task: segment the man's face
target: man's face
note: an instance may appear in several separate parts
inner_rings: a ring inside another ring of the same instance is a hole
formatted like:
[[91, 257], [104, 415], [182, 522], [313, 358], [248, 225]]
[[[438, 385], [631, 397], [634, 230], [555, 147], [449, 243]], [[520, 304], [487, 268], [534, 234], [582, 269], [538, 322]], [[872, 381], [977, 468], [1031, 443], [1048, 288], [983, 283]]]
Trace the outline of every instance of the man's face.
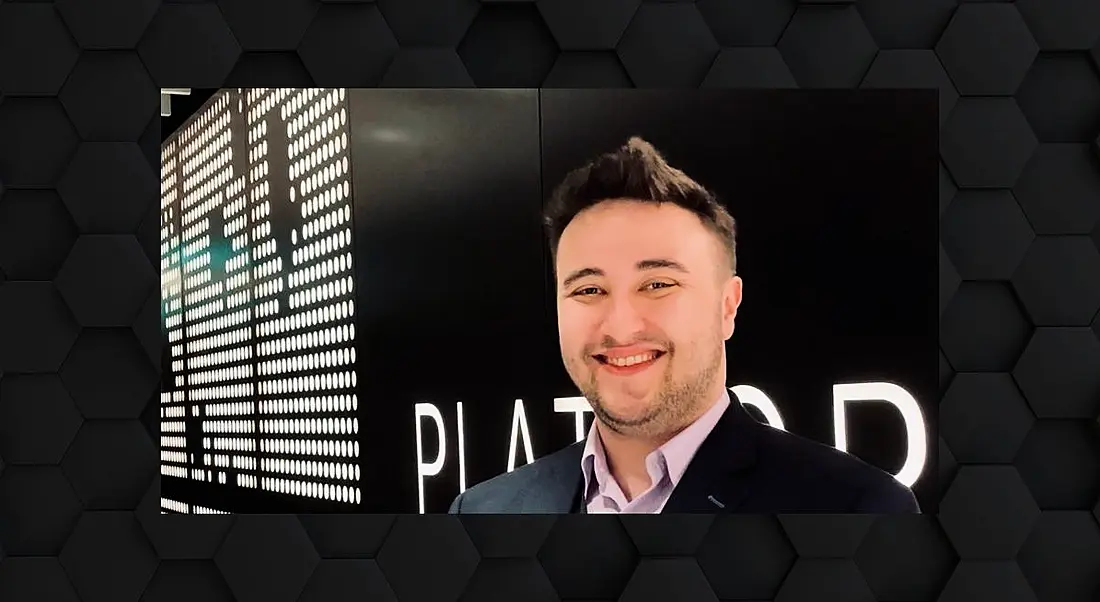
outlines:
[[655, 439], [682, 428], [721, 393], [725, 378], [724, 342], [732, 335], [737, 308], [741, 298], [741, 280], [732, 276], [720, 240], [691, 212], [670, 203], [659, 204], [617, 200], [603, 202], [579, 214], [563, 231], [556, 257], [557, 302], [560, 343], [565, 367], [603, 424], [618, 434]]

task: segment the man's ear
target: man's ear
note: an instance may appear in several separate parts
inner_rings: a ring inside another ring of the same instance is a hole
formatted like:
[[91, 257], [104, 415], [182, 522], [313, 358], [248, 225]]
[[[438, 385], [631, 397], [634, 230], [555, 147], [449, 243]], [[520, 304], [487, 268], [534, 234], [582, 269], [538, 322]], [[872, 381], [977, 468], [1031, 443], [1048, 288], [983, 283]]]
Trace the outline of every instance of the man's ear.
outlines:
[[728, 341], [732, 336], [735, 329], [735, 322], [738, 310], [742, 300], [743, 290], [743, 283], [741, 278], [737, 276], [732, 276], [724, 282], [722, 293], [722, 323], [724, 339]]

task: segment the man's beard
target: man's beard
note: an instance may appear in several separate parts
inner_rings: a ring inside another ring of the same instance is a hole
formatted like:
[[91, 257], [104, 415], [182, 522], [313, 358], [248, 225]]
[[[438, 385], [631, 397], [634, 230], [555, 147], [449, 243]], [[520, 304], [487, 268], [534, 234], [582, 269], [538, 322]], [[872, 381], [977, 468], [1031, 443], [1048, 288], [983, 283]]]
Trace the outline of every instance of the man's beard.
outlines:
[[715, 400], [706, 399], [722, 365], [720, 349], [715, 349], [710, 360], [701, 370], [678, 381], [673, 379], [672, 372], [673, 351], [668, 352], [668, 365], [652, 401], [644, 414], [633, 418], [626, 418], [613, 414], [604, 402], [598, 390], [596, 371], [591, 372], [587, 382], [577, 384], [582, 393], [589, 402], [596, 417], [611, 431], [621, 435], [646, 439], [661, 438], [673, 435], [688, 425], [702, 407]]

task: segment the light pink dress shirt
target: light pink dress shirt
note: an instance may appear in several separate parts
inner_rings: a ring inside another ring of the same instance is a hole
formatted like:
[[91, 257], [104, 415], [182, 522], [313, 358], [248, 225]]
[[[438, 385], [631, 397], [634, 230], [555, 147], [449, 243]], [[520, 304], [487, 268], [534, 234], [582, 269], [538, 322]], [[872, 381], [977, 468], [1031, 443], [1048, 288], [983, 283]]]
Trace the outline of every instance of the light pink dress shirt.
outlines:
[[731, 402], [726, 392], [706, 413], [659, 448], [647, 455], [646, 464], [652, 484], [648, 490], [628, 502], [620, 486], [610, 473], [605, 453], [595, 423], [589, 430], [581, 462], [581, 467], [584, 480], [585, 503], [588, 513], [616, 513], [657, 514], [661, 512], [698, 449], [716, 425]]

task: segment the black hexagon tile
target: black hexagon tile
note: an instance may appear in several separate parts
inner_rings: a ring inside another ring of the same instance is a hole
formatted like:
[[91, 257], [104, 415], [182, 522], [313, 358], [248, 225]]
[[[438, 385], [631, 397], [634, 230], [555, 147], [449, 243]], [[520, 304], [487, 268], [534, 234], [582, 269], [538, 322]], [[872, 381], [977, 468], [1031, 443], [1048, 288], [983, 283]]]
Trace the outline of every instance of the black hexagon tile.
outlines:
[[1012, 559], [1027, 537], [1040, 511], [1023, 480], [1014, 467], [1006, 465], [964, 466], [960, 468], [951, 485], [940, 503], [938, 520], [960, 558], [964, 560], [981, 559]]
[[939, 312], [941, 316], [946, 310], [957, 291], [961, 283], [961, 279], [951, 260], [945, 251], [941, 243], [939, 250], [939, 267], [938, 271], [939, 281]]
[[1015, 464], [1035, 500], [1043, 510], [1089, 510], [1100, 495], [1100, 437], [1095, 420], [1041, 420], [1036, 423], [1022, 445]]
[[52, 280], [69, 253], [77, 237], [77, 229], [70, 214], [56, 193], [51, 190], [8, 190], [0, 200], [0, 266], [8, 277], [14, 280]]
[[377, 6], [370, 4], [322, 5], [298, 47], [298, 53], [317, 86], [345, 86], [354, 87], [373, 86], [380, 81], [398, 49], [398, 45]]
[[951, 201], [958, 190], [953, 178], [941, 160], [939, 170], [939, 214], [941, 217], [949, 206]]
[[957, 460], [966, 463], [1011, 463], [1036, 418], [1010, 375], [1005, 373], [984, 372], [980, 373], [961, 373], [955, 377], [940, 403], [938, 411], [940, 432]]
[[7, 282], [0, 290], [0, 331], [6, 334], [0, 338], [0, 372], [56, 372], [71, 349], [80, 331], [67, 306], [51, 282]]
[[297, 602], [321, 602], [346, 598], [352, 591], [357, 599], [382, 602], [394, 602], [398, 600], [374, 560], [358, 560], [343, 559], [339, 560], [323, 560], [317, 566], [299, 597]]
[[1039, 143], [1015, 101], [1009, 98], [961, 98], [941, 129], [940, 151], [942, 159], [959, 187], [1008, 188], [1013, 186]]
[[85, 50], [120, 49], [129, 49], [136, 46], [153, 17], [159, 4], [156, 0], [103, 0], [94, 4], [77, 0], [57, 0], [55, 4], [59, 13], [78, 44]]
[[876, 520], [873, 515], [835, 515], [825, 518], [820, 515], [801, 514], [779, 516], [780, 523], [799, 556], [803, 558], [850, 558], [854, 556], [867, 533]]
[[857, 7], [868, 29], [881, 49], [923, 49], [932, 48], [940, 37], [951, 18], [958, 4], [958, 0], [929, 0], [921, 2], [910, 2], [906, 0], [862, 0], [857, 3]]
[[80, 597], [86, 600], [112, 600], [120, 602], [138, 602], [157, 568], [159, 561], [131, 511], [109, 511], [105, 512], [85, 512], [81, 516], [59, 556], [60, 562]]
[[911, 50], [883, 50], [879, 52], [862, 82], [861, 88], [926, 89], [937, 89], [939, 93], [939, 109], [940, 123], [944, 123], [958, 100], [958, 94], [933, 51], [915, 49]]
[[386, 537], [392, 529], [396, 518], [392, 515], [368, 515], [364, 514], [348, 515], [329, 514], [299, 515], [301, 522], [319, 555], [323, 558], [351, 559], [376, 557]]
[[[150, 119], [138, 141], [144, 157], [151, 166], [159, 172], [161, 156], [160, 148], [161, 138], [161, 119], [158, 114], [156, 118]], [[160, 210], [159, 203], [155, 206], [150, 208], [150, 214], [154, 216], [153, 224], [158, 227], [153, 229], [158, 233], [154, 238], [157, 243], [154, 257], [159, 260], [159, 232]]]
[[138, 56], [131, 52], [88, 52], [83, 54], [61, 91], [59, 98], [82, 139], [101, 141], [134, 141], [138, 139], [149, 120], [158, 115], [159, 91]]
[[159, 441], [160, 437], [160, 406], [159, 391], [152, 395], [146, 404], [139, 419], [139, 421], [152, 441]]
[[1016, 5], [1032, 32], [1041, 49], [1057, 51], [1068, 50], [1089, 50], [1100, 38], [1100, 5], [1091, 0], [1017, 0]]
[[640, 556], [689, 556], [694, 555], [713, 523], [713, 517], [704, 515], [673, 515], [657, 520], [648, 515], [633, 515], [627, 514], [620, 517], [621, 522], [634, 543]]
[[243, 52], [226, 80], [225, 87], [268, 87], [273, 86], [299, 88], [307, 88], [314, 87], [313, 80], [296, 50], [281, 52], [258, 51], [254, 52]]
[[711, 88], [768, 88], [772, 89], [787, 88], [796, 88], [798, 85], [778, 50], [772, 47], [748, 47], [746, 48], [727, 48], [720, 51], [703, 82], [702, 87]]
[[992, 600], [1007, 602], [1039, 602], [1018, 564], [1011, 561], [963, 561], [958, 566], [939, 597], [938, 602], [971, 602], [977, 600]]
[[86, 419], [138, 419], [150, 395], [157, 391], [159, 373], [129, 328], [113, 329], [85, 329], [73, 346], [61, 369], [61, 378]]
[[162, 514], [160, 475], [155, 475], [135, 513], [144, 531], [154, 548], [158, 557], [163, 560], [185, 560], [212, 559], [225, 538], [237, 517], [233, 515], [206, 515], [199, 518], [190, 515], [174, 514]]
[[0, 598], [7, 600], [38, 600], [56, 602], [81, 602], [56, 558], [48, 557], [17, 557], [7, 559], [0, 564]]
[[876, 598], [860, 573], [853, 561], [840, 559], [799, 559], [784, 580], [775, 598], [775, 602], [808, 602], [820, 600], [844, 600], [854, 602], [874, 602]]
[[130, 325], [157, 284], [157, 273], [144, 254], [135, 237], [131, 235], [85, 235], [78, 238], [55, 280], [56, 286], [72, 310], [77, 321], [84, 327], [117, 327]]
[[990, 3], [986, 4], [960, 4], [935, 47], [936, 52], [959, 92], [965, 96], [1011, 95], [1015, 93], [1039, 51], [1038, 47], [1025, 22], [1012, 3]]
[[462, 602], [478, 602], [520, 600], [528, 600], [532, 602], [557, 602], [559, 599], [552, 584], [536, 558], [498, 558], [481, 560], [458, 600]]
[[938, 437], [937, 477], [938, 481], [937, 493], [941, 498], [950, 486], [958, 472], [959, 466], [952, 452], [943, 437]]
[[434, 47], [453, 48], [460, 42], [476, 16], [480, 7], [478, 0], [376, 0], [377, 5], [400, 46], [411, 47]]
[[[855, 557], [857, 565], [870, 588], [879, 600], [931, 600], [940, 592], [957, 564], [958, 556], [933, 515], [897, 515], [879, 517], [865, 537]], [[906, 542], [900, 547], [897, 542]]]
[[722, 599], [774, 599], [796, 559], [795, 552], [776, 516], [719, 515], [715, 520], [710, 531], [697, 551], [696, 559], [718, 597]]
[[243, 50], [250, 51], [264, 51], [295, 50], [300, 42], [304, 33], [318, 10], [319, 4], [311, 0], [278, 0], [266, 2], [264, 10], [257, 10], [257, 5], [249, 0], [217, 0], [217, 4], [231, 31]]
[[[466, 586], [477, 567], [479, 558], [476, 550], [457, 518], [447, 515], [435, 515], [426, 517], [399, 516], [378, 554], [377, 561], [379, 566], [398, 599], [455, 599]], [[432, 579], [424, 579], [422, 567], [433, 567]]]
[[694, 558], [645, 558], [641, 559], [632, 577], [618, 599], [622, 602], [646, 602], [654, 600], [689, 600], [703, 602], [718, 602], [718, 599]]
[[798, 6], [798, 0], [763, 0], [751, 2], [730, 2], [726, 0], [697, 0], [698, 9], [720, 45], [724, 47], [766, 47], [775, 45], [791, 20]]
[[[97, 142], [81, 144], [58, 187], [58, 192], [83, 233], [133, 233], [141, 223], [150, 205], [156, 202], [159, 185], [159, 177], [143, 158], [141, 150], [136, 143]], [[107, 198], [110, 203], [111, 211], [103, 211]], [[92, 241], [92, 245], [103, 246], [105, 241]]]
[[215, 2], [182, 4], [162, 3], [137, 49], [142, 60], [158, 87], [178, 86], [185, 81], [191, 88], [219, 88], [236, 63], [241, 49]]
[[1100, 307], [1100, 279], [1095, 276], [1100, 273], [1100, 253], [1088, 236], [1041, 236], [1034, 241], [1013, 276], [1012, 281], [1018, 295], [1033, 324], [1037, 326], [1088, 326]]
[[1100, 78], [1086, 56], [1073, 54], [1067, 55], [1057, 54], [1053, 55], [1040, 55], [1033, 65], [1016, 95], [1016, 99], [1040, 141], [1047, 142], [1077, 142], [1086, 143], [1092, 140], [1100, 128]]
[[787, 27], [777, 45], [795, 79], [801, 87], [818, 88], [848, 88], [858, 86], [874, 59], [878, 49], [875, 43], [854, 6], [801, 6]]
[[558, 44], [562, 50], [597, 50], [614, 49], [641, 3], [641, 0], [612, 0], [608, 2], [595, 3], [584, 0], [538, 0], [537, 7]]
[[1028, 220], [1010, 192], [1006, 190], [964, 190], [959, 192], [941, 218], [940, 225], [941, 244], [961, 278], [968, 280], [1006, 280], [1011, 278], [1035, 237]]
[[[21, 4], [7, 3], [0, 6], [0, 88], [5, 94], [54, 95], [59, 90], [78, 58], [79, 49], [59, 15], [51, 4]], [[35, 57], [32, 62], [28, 57]]]
[[156, 447], [139, 421], [116, 421], [92, 420], [84, 423], [65, 456], [62, 467], [85, 508], [92, 510], [132, 510], [137, 507], [158, 469]]
[[[166, 342], [162, 335], [162, 320], [160, 291], [158, 290], [150, 294], [131, 326], [135, 335], [148, 356], [155, 370], [159, 368], [166, 346]], [[155, 405], [160, 405], [158, 400]]]
[[[637, 550], [629, 536], [619, 521], [596, 516], [580, 515], [568, 515], [558, 518], [538, 554], [538, 559], [561, 599], [617, 599], [633, 573], [637, 563]], [[588, 545], [577, 547], [576, 541], [585, 541]]]
[[940, 342], [942, 350], [953, 368], [958, 372], [981, 371], [1006, 371], [1011, 370], [1030, 337], [1032, 329], [1010, 286], [1006, 283], [990, 282], [964, 282], [941, 317], [940, 324]]
[[938, 354], [939, 358], [939, 381], [941, 393], [945, 392], [953, 380], [954, 375], [954, 371], [950, 364], [943, 353], [942, 349], [940, 349]]
[[483, 6], [457, 48], [458, 53], [475, 84], [480, 87], [534, 87], [543, 81], [553, 65], [558, 53], [557, 44], [534, 4], [500, 4]]
[[6, 518], [0, 522], [0, 544], [9, 555], [56, 555], [62, 548], [81, 512], [80, 501], [59, 467], [35, 466], [7, 466], [0, 477], [0, 515]]
[[536, 556], [544, 543], [558, 517], [551, 515], [485, 515], [471, 514], [458, 517], [481, 558], [499, 558]]
[[1094, 600], [1100, 584], [1100, 528], [1088, 511], [1075, 512], [1045, 512], [1039, 519], [1017, 559], [1018, 564], [1040, 600]]
[[399, 50], [387, 69], [380, 86], [396, 88], [428, 87], [433, 86], [460, 88], [473, 87], [473, 82], [457, 52], [451, 48], [411, 48]]
[[1041, 144], [1027, 165], [1016, 184], [1014, 191], [1016, 198], [1036, 232], [1043, 234], [1089, 234], [1100, 219], [1100, 159], [1084, 144]]
[[214, 559], [238, 602], [295, 602], [320, 560], [309, 538], [296, 517], [283, 515], [255, 515], [238, 517]]
[[142, 597], [140, 602], [169, 602], [184, 601], [235, 602], [233, 595], [215, 565], [210, 560], [170, 560], [160, 562]]
[[9, 188], [20, 187], [53, 186], [61, 176], [74, 153], [79, 141], [76, 132], [60, 102], [54, 98], [32, 97], [6, 97], [0, 104], [0, 139], [5, 141], [0, 147], [0, 173], [4, 174], [5, 186]]
[[627, 88], [634, 86], [622, 63], [615, 51], [572, 51], [559, 53], [553, 67], [542, 84], [544, 88]]
[[639, 87], [698, 86], [705, 78], [719, 52], [719, 45], [696, 5], [687, 3], [642, 3], [620, 40], [617, 49], [620, 57], [632, 81]]
[[1094, 333], [1099, 340], [1100, 338], [1100, 313], [1099, 311], [1096, 317], [1095, 317], [1091, 326]]
[[68, 393], [57, 376], [53, 374], [9, 374], [0, 379], [0, 453], [7, 464], [59, 464], [80, 426], [83, 420]]

